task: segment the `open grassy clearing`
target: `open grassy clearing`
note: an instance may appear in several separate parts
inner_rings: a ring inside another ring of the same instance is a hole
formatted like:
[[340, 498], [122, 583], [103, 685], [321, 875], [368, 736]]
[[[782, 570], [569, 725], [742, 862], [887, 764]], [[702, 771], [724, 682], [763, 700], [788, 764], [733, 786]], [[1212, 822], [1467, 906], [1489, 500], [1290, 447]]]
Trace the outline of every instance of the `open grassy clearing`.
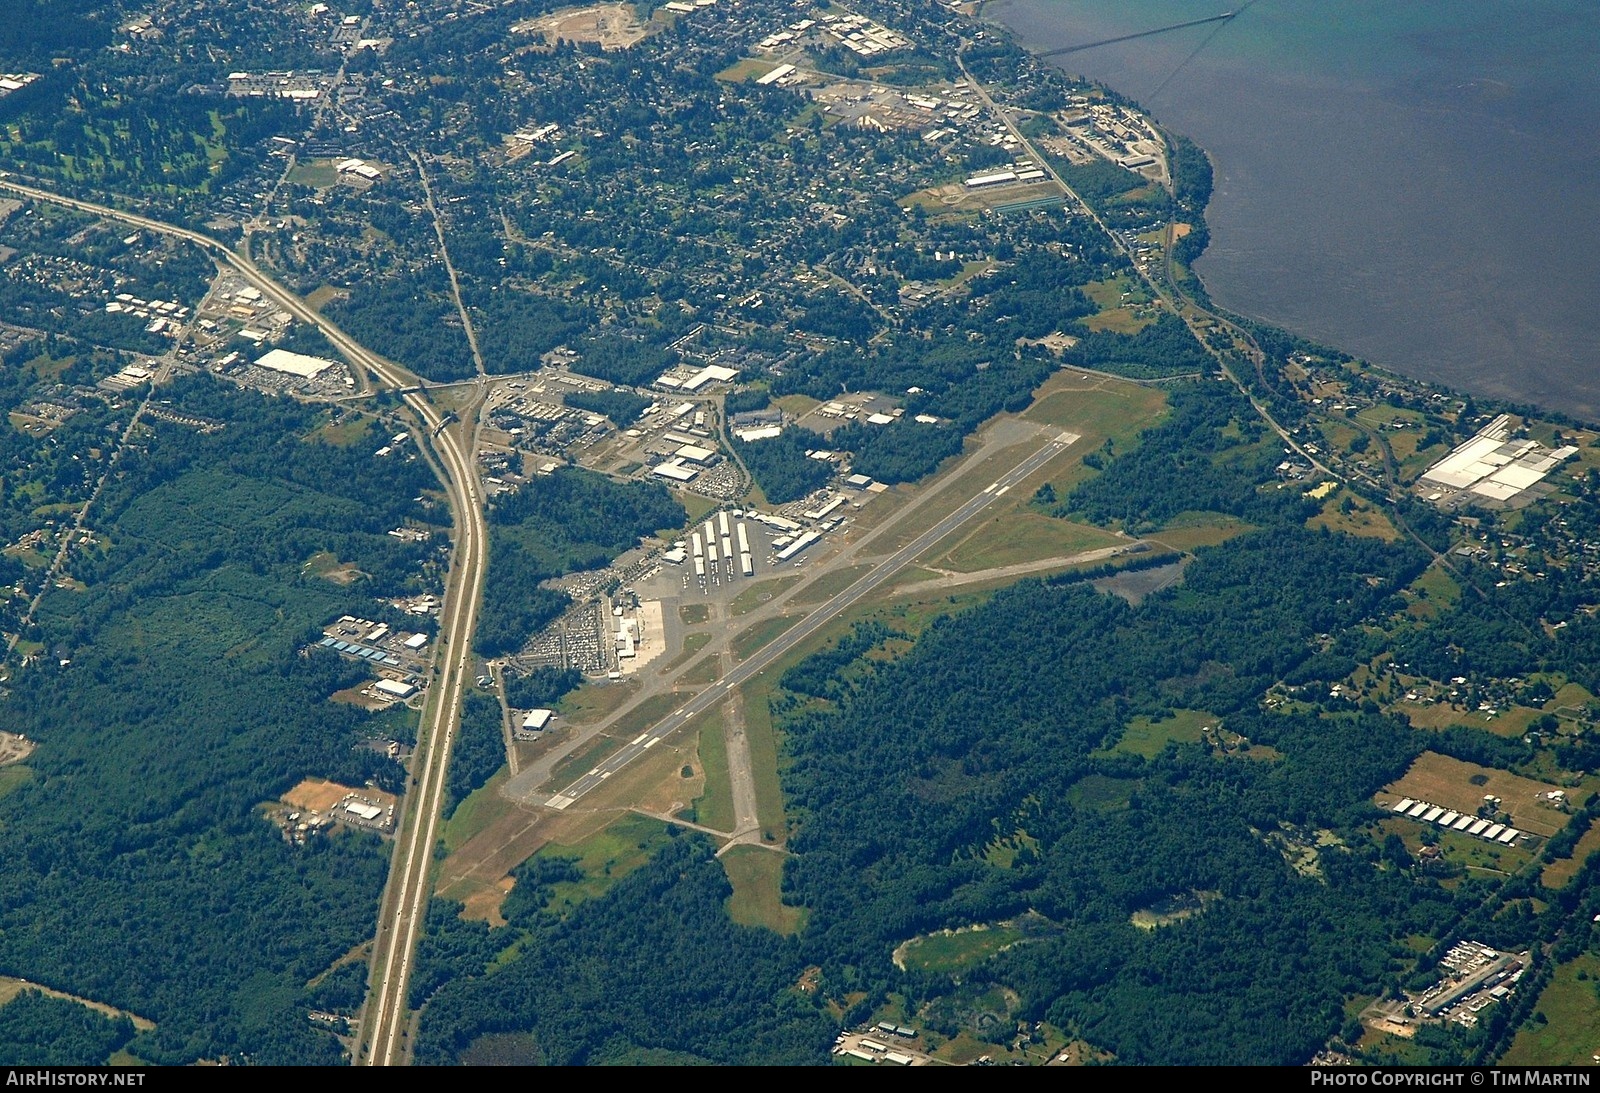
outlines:
[[973, 572], [1076, 554], [1086, 551], [1127, 544], [1126, 538], [1090, 525], [1048, 516], [1038, 512], [1012, 510], [987, 518], [934, 563], [961, 572]]
[[498, 791], [509, 776], [509, 769], [503, 766], [481, 787], [462, 800], [448, 820], [444, 821], [440, 840], [448, 852], [453, 853], [474, 836], [516, 809], [515, 805]]
[[732, 651], [736, 657], [742, 661], [776, 638], [803, 618], [803, 614], [779, 615], [761, 622], [739, 634], [732, 642]]
[[33, 769], [25, 765], [13, 765], [0, 769], [0, 798], [5, 796], [31, 781], [34, 775]]
[[733, 847], [720, 857], [734, 891], [726, 903], [729, 914], [734, 921], [744, 925], [763, 926], [785, 935], [796, 934], [805, 925], [806, 913], [803, 908], [785, 905], [781, 898], [782, 871], [785, 855], [762, 847], [745, 845]]
[[1591, 821], [1590, 826], [1579, 839], [1570, 858], [1558, 859], [1545, 867], [1540, 880], [1545, 887], [1553, 889], [1564, 887], [1577, 873], [1588, 858], [1600, 848], [1600, 821]]
[[345, 298], [348, 294], [347, 290], [324, 284], [313, 291], [305, 297], [307, 304], [314, 309], [319, 311], [328, 304], [336, 300]]
[[1172, 716], [1157, 722], [1147, 717], [1135, 718], [1128, 723], [1120, 740], [1111, 750], [1151, 758], [1159, 755], [1169, 742], [1198, 743], [1203, 739], [1202, 726], [1216, 726], [1221, 719], [1205, 711], [1177, 709]]
[[805, 589], [797, 593], [791, 602], [795, 604], [813, 604], [825, 602], [848, 588], [873, 568], [870, 564], [862, 564], [826, 573], [817, 579]]
[[549, 909], [559, 912], [603, 895], [622, 878], [641, 866], [670, 840], [666, 824], [661, 821], [634, 813], [624, 813], [581, 842], [570, 845], [552, 842], [538, 852], [544, 856], [576, 858], [585, 875], [583, 880], [555, 885]]
[[665, 667], [669, 670], [683, 664], [706, 647], [715, 636], [708, 632], [685, 634], [682, 644], [682, 653]]
[[555, 786], [563, 786], [592, 769], [620, 747], [624, 741], [621, 737], [602, 733], [584, 748], [558, 763], [552, 771], [550, 783]]
[[330, 421], [311, 434], [307, 440], [319, 440], [337, 447], [346, 447], [356, 443], [365, 437], [372, 421], [364, 415], [353, 413], [338, 422]]
[[915, 938], [902, 944], [895, 952], [895, 963], [907, 969], [943, 974], [958, 973], [974, 967], [1024, 936], [1021, 930], [1010, 926], [977, 926], [958, 930], [948, 930]]
[[702, 721], [698, 731], [697, 754], [704, 779], [702, 793], [692, 802], [693, 822], [728, 833], [734, 829], [735, 821], [725, 735], [725, 727], [719, 710]]
[[1432, 829], [1437, 835], [1436, 843], [1446, 861], [1463, 867], [1470, 873], [1487, 873], [1504, 876], [1510, 874], [1526, 865], [1532, 856], [1529, 850], [1493, 843], [1456, 831], [1439, 831], [1432, 825], [1424, 825], [1416, 821], [1402, 819], [1382, 820], [1378, 826], [1382, 838], [1393, 832], [1399, 835], [1407, 851], [1414, 857], [1420, 854], [1425, 844], [1422, 838], [1423, 832]]
[[1558, 967], [1536, 1003], [1535, 1014], [1543, 1014], [1545, 1021], [1531, 1021], [1519, 1031], [1505, 1054], [1499, 1061], [1500, 1065], [1593, 1066], [1595, 1054], [1600, 1053], [1600, 1003], [1597, 999], [1597, 986], [1600, 982], [1600, 957], [1586, 952], [1574, 960]]
[[783, 841], [787, 834], [785, 803], [779, 775], [778, 736], [771, 716], [769, 700], [782, 673], [827, 639], [819, 634], [743, 687], [745, 730], [755, 785], [757, 813], [764, 841]]
[[1540, 712], [1521, 706], [1498, 712], [1492, 717], [1485, 712], [1452, 706], [1449, 702], [1417, 703], [1400, 701], [1389, 708], [1405, 715], [1414, 728], [1437, 731], [1459, 726], [1480, 729], [1502, 737], [1513, 738], [1522, 736]]
[[778, 578], [771, 578], [757, 582], [740, 592], [729, 604], [728, 611], [730, 616], [737, 617], [751, 612], [800, 581], [802, 577], [797, 574]]
[[[1423, 752], [1404, 776], [1379, 793], [1377, 800], [1381, 804], [1409, 797], [1465, 813], [1475, 813], [1488, 794], [1502, 799], [1501, 808], [1512, 817], [1513, 827], [1547, 836], [1564, 827], [1568, 816], [1538, 803], [1547, 792], [1561, 787], [1432, 752]], [[1574, 807], [1582, 807], [1593, 793], [1592, 789], [1580, 787], [1566, 790]]]
[[298, 163], [289, 172], [287, 181], [294, 184], [314, 187], [320, 189], [327, 189], [337, 184], [338, 175], [332, 160], [319, 160], [308, 163]]
[[1209, 512], [1191, 511], [1178, 514], [1160, 531], [1147, 536], [1152, 542], [1173, 550], [1188, 552], [1207, 546], [1213, 546], [1237, 535], [1256, 529], [1254, 525], [1230, 516]]
[[[677, 679], [680, 685], [695, 685], [712, 683], [721, 678], [722, 674], [722, 656], [718, 654], [712, 654], [695, 667], [687, 671]], [[702, 635], [709, 639], [711, 635]], [[692, 637], [701, 635], [689, 635]]]
[[719, 505], [713, 499], [685, 491], [674, 491], [674, 496], [683, 506], [687, 515], [685, 529], [680, 529], [679, 534], [687, 535], [688, 529], [694, 528], [704, 520], [708, 514], [715, 512]]
[[1421, 599], [1443, 606], [1451, 606], [1458, 602], [1461, 594], [1460, 586], [1440, 564], [1435, 561], [1408, 588]]
[[615, 682], [596, 683], [586, 682], [576, 690], [564, 696], [556, 705], [556, 711], [572, 725], [577, 726], [602, 721], [627, 701], [636, 689], [632, 684]]
[[791, 394], [778, 397], [772, 400], [773, 405], [797, 418], [809, 413], [822, 403], [818, 400], [804, 394]]
[[1154, 323], [1156, 319], [1154, 315], [1142, 315], [1127, 307], [1117, 307], [1102, 311], [1083, 320], [1084, 326], [1095, 333], [1105, 331], [1131, 335]]
[[1342, 491], [1337, 491], [1325, 498], [1322, 511], [1307, 520], [1307, 526], [1313, 529], [1326, 527], [1331, 531], [1341, 531], [1352, 535], [1376, 538], [1393, 542], [1400, 537], [1399, 532], [1385, 515], [1369, 502]]

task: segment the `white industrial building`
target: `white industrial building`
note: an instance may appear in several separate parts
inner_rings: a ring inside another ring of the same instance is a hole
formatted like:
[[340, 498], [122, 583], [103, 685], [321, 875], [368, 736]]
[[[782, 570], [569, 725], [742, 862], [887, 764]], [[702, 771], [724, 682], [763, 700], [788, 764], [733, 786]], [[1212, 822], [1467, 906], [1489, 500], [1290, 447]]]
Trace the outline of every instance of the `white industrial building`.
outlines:
[[292, 352], [280, 349], [273, 349], [260, 357], [254, 362], [257, 366], [307, 379], [313, 378], [330, 368], [336, 367], [336, 363], [326, 359]]
[[1439, 500], [1447, 491], [1469, 494], [1475, 500], [1508, 501], [1537, 484], [1558, 466], [1577, 453], [1578, 448], [1566, 446], [1550, 451], [1531, 439], [1511, 440], [1511, 418], [1501, 414], [1477, 434], [1423, 473], [1419, 480], [1419, 487], [1433, 490], [1428, 499]]
[[685, 466], [681, 459], [676, 458], [654, 466], [651, 473], [656, 476], [679, 482], [686, 483], [693, 480], [699, 472], [696, 468]]

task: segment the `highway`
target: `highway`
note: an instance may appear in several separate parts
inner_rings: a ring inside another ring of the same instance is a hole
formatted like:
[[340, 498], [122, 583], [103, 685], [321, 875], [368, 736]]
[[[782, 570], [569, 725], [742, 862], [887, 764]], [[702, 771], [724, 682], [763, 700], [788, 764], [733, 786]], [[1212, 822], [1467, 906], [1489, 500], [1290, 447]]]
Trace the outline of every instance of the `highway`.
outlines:
[[719, 705], [735, 690], [901, 571], [1007, 491], [1046, 464], [1078, 439], [1074, 434], [1060, 432], [1031, 455], [897, 551], [876, 564], [870, 572], [815, 609], [727, 673], [722, 679], [701, 691], [680, 708], [619, 749], [594, 768], [545, 801], [550, 808], [564, 810], [699, 715]]
[[422, 443], [431, 443], [445, 471], [445, 484], [455, 522], [456, 540], [435, 653], [435, 673], [419, 732], [413, 780], [400, 821], [388, 884], [381, 904], [372, 971], [372, 992], [365, 1011], [358, 1062], [381, 1066], [404, 1060], [401, 1034], [411, 961], [430, 895], [429, 882], [450, 750], [458, 727], [462, 696], [471, 672], [471, 645], [487, 562], [487, 530], [472, 458], [414, 375], [366, 349], [306, 303], [260, 270], [252, 260], [200, 232], [0, 178], [1, 190], [127, 223], [199, 246], [247, 278], [251, 284], [293, 316], [318, 328], [348, 360], [396, 390], [411, 389], [403, 398], [424, 424]]

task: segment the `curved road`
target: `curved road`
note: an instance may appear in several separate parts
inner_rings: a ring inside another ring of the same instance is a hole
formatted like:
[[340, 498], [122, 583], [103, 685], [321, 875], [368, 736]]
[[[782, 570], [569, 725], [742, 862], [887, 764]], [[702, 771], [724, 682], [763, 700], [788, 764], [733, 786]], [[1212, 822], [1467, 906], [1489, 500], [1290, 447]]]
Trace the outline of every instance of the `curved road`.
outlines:
[[414, 388], [403, 398], [423, 422], [446, 474], [444, 481], [455, 521], [456, 548], [445, 590], [446, 607], [435, 652], [435, 677], [419, 731], [420, 769], [415, 769], [400, 823], [389, 880], [380, 911], [370, 997], [365, 1012], [358, 1061], [374, 1066], [403, 1061], [402, 1029], [411, 958], [425, 915], [446, 770], [472, 660], [470, 649], [487, 561], [487, 532], [471, 455], [438, 409], [428, 399], [415, 375], [371, 352], [265, 273], [250, 259], [217, 240], [187, 228], [0, 178], [0, 190], [112, 219], [195, 244], [236, 270], [271, 300], [297, 318], [318, 328], [345, 357], [394, 389]]

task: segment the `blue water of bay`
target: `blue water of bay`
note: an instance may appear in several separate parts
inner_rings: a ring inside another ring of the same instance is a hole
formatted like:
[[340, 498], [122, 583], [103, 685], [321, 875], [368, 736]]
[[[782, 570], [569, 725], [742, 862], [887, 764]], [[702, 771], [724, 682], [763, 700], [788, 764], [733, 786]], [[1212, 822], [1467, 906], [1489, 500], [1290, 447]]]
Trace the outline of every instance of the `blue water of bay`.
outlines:
[[1009, 26], [1023, 45], [1037, 51], [1090, 43], [1238, 9], [1235, 18], [1067, 53], [1054, 63], [1116, 89], [1207, 149], [1216, 170], [1211, 246], [1197, 267], [1217, 303], [1357, 354], [1400, 373], [1478, 393], [1538, 404], [1590, 420], [1600, 419], [1600, 6], [1589, 0], [1149, 0], [992, 0], [983, 14]]

